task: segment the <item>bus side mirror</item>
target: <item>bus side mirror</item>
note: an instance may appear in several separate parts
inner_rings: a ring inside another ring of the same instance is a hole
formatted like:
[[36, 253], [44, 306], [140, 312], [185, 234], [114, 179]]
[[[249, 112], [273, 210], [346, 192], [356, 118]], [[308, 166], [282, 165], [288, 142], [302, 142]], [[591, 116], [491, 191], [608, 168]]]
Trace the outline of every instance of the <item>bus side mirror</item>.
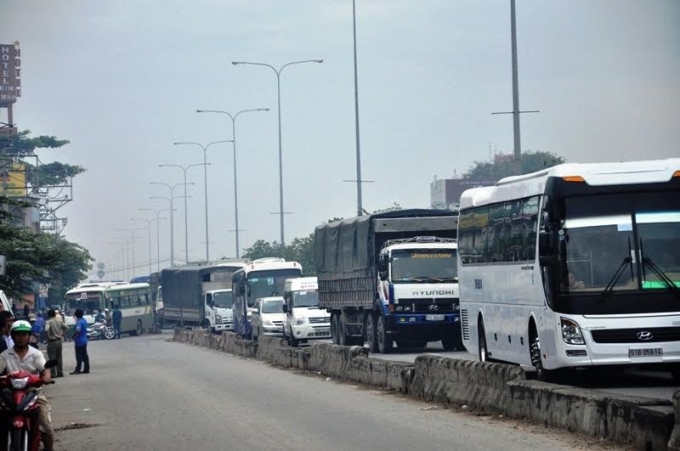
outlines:
[[381, 281], [386, 281], [388, 277], [388, 274], [386, 270], [381, 270], [379, 273], [379, 277]]
[[239, 282], [239, 284], [237, 286], [238, 290], [238, 294], [243, 295], [246, 293], [246, 288], [245, 283]]
[[283, 313], [288, 313], [289, 311], [288, 305], [287, 304], [283, 304], [282, 309]]

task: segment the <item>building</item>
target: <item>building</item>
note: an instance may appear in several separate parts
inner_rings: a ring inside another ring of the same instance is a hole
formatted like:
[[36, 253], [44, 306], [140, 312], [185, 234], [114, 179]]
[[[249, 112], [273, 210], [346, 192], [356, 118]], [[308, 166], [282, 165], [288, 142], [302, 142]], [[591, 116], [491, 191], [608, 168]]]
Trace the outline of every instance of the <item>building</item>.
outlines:
[[431, 208], [438, 209], [458, 210], [460, 198], [463, 192], [468, 189], [476, 187], [489, 186], [493, 185], [498, 181], [489, 179], [487, 180], [467, 179], [454, 175], [454, 178], [446, 179], [438, 179], [435, 177], [430, 186], [430, 202]]

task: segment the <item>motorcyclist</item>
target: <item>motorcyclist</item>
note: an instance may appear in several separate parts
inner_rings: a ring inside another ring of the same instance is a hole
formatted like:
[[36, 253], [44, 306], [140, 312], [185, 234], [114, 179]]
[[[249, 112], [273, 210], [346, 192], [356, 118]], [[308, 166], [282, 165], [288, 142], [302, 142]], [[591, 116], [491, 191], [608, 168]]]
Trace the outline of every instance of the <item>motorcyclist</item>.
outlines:
[[105, 319], [105, 315], [103, 310], [99, 309], [101, 310], [98, 310], [98, 314], [96, 316], [94, 321], [98, 323], [104, 323]]
[[[14, 346], [6, 350], [0, 354], [0, 373], [11, 373], [21, 371], [26, 371], [33, 374], [39, 374], [45, 383], [49, 383], [51, 379], [50, 370], [45, 368], [46, 360], [43, 353], [28, 345], [32, 327], [27, 321], [21, 320], [13, 323], [10, 330], [10, 334], [14, 342]], [[39, 424], [42, 435], [43, 444], [46, 451], [53, 451], [53, 436], [54, 432], [51, 419], [51, 409], [43, 392], [38, 395], [39, 413]], [[7, 430], [0, 430], [0, 449], [7, 449]], [[0, 421], [0, 428], [6, 428], [8, 421]]]

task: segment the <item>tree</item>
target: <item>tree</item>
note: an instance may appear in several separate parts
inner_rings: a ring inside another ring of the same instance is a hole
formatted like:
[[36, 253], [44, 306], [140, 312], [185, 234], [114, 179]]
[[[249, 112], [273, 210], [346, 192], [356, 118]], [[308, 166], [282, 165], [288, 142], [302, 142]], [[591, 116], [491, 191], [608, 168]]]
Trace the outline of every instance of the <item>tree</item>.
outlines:
[[64, 183], [73, 177], [85, 171], [82, 166], [73, 165], [57, 162], [36, 166], [24, 160], [26, 157], [35, 156], [35, 149], [54, 148], [59, 148], [70, 143], [68, 140], [59, 139], [53, 136], [44, 136], [30, 137], [30, 130], [23, 130], [11, 138], [2, 151], [5, 155], [19, 158], [26, 168], [26, 180], [34, 187], [39, 187], [59, 185]]
[[[516, 165], [516, 161], [512, 158], [507, 159], [491, 161], [476, 161], [463, 176], [465, 179], [475, 179], [480, 180], [499, 179], [517, 174]], [[521, 166], [521, 174], [525, 174], [541, 170], [565, 162], [564, 158], [550, 152], [540, 151], [534, 152], [525, 152], [521, 154], [520, 164]]]

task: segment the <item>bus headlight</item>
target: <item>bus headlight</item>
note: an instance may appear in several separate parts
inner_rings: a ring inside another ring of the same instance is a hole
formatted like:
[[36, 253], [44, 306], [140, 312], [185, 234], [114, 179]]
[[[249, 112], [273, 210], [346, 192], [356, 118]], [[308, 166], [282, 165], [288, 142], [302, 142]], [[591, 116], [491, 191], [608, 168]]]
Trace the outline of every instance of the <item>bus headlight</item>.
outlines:
[[577, 323], [571, 320], [561, 317], [561, 326], [562, 336], [565, 343], [575, 345], [584, 345], [585, 343], [581, 330]]
[[306, 317], [300, 316], [295, 318], [296, 320], [296, 325], [301, 325], [305, 324], [306, 320]]

